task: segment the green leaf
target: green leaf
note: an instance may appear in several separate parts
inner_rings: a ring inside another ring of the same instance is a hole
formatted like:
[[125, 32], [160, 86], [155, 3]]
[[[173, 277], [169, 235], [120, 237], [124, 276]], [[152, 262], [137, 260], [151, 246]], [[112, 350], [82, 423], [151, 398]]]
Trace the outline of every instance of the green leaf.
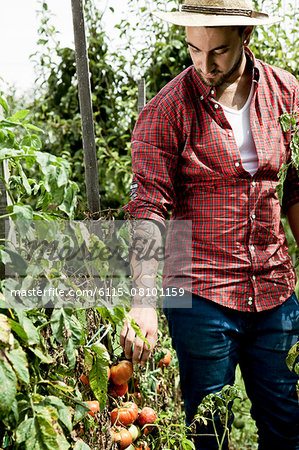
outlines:
[[[9, 257], [6, 262], [8, 267], [15, 272], [20, 275], [24, 275], [26, 272], [28, 266], [26, 261], [25, 260], [18, 252], [13, 249], [7, 247], [5, 248], [6, 254], [10, 256]], [[9, 289], [9, 287], [6, 283], [6, 289]]]
[[77, 184], [73, 182], [69, 182], [69, 183], [66, 189], [65, 189], [62, 203], [58, 206], [60, 210], [66, 213], [69, 217], [73, 217], [74, 212], [76, 205], [76, 201], [77, 197], [76, 196], [78, 189], [78, 188]]
[[70, 447], [66, 440], [60, 427], [57, 421], [58, 417], [58, 413], [49, 407], [38, 408], [38, 406], [35, 410], [34, 418], [30, 418], [20, 424], [17, 430], [17, 443], [25, 442], [26, 450], [62, 450], [67, 449]]
[[40, 149], [42, 148], [42, 144], [40, 139], [39, 138], [36, 134], [32, 134], [31, 136], [32, 144], [31, 144], [34, 148], [39, 150]]
[[80, 440], [78, 440], [73, 448], [73, 450], [92, 450], [91, 447], [88, 446], [84, 441]]
[[9, 127], [13, 128], [17, 126], [20, 126], [20, 122], [12, 122], [14, 121], [4, 119], [0, 121], [0, 128]]
[[96, 354], [94, 360], [92, 368], [89, 374], [89, 380], [90, 386], [96, 398], [99, 402], [101, 411], [103, 410], [106, 404], [107, 400], [107, 387], [108, 379], [107, 368], [109, 361], [109, 355], [104, 345], [100, 344], [94, 344], [91, 348]]
[[70, 364], [70, 369], [74, 368], [76, 361], [76, 357], [77, 355], [76, 350], [80, 344], [83, 337], [83, 332], [82, 327], [80, 323], [74, 315], [72, 310], [66, 309], [60, 308], [62, 309], [55, 309], [52, 314], [51, 319], [51, 327], [53, 334], [55, 338], [60, 344], [64, 344], [66, 353]]
[[69, 393], [74, 391], [74, 388], [61, 381], [58, 380], [54, 381], [44, 380], [43, 383], [48, 384], [52, 386], [60, 391], [64, 392]]
[[47, 364], [49, 364], [53, 363], [53, 359], [39, 347], [29, 347], [32, 352], [43, 362]]
[[48, 396], [43, 399], [36, 408], [42, 407], [45, 406], [49, 406], [55, 409], [56, 410], [60, 421], [71, 433], [72, 429], [72, 425], [71, 414], [69, 410], [62, 400], [57, 397], [53, 396]]
[[288, 353], [288, 355], [286, 359], [286, 363], [288, 367], [291, 372], [294, 370], [294, 367], [297, 359], [299, 355], [299, 341], [293, 346], [292, 346]]
[[11, 362], [12, 366], [16, 373], [18, 378], [26, 384], [29, 384], [30, 379], [29, 375], [28, 364], [26, 354], [21, 347], [20, 345], [19, 347], [5, 353], [7, 357], [10, 362]]
[[100, 343], [95, 343], [90, 346], [91, 350], [99, 356], [99, 357], [108, 367], [110, 360], [109, 354], [105, 346], [106, 345], [104, 345]]
[[17, 112], [12, 116], [10, 118], [9, 116], [8, 120], [14, 122], [22, 120], [26, 118], [29, 113], [29, 110], [21, 110]]
[[8, 415], [12, 407], [13, 402], [16, 396], [17, 390], [17, 379], [15, 374], [12, 368], [7, 362], [0, 358], [0, 420]]
[[26, 332], [22, 326], [17, 322], [11, 319], [9, 319], [9, 322], [11, 326], [12, 331], [18, 335], [23, 341], [27, 343], [28, 341], [28, 336]]
[[77, 404], [75, 410], [73, 420], [73, 425], [75, 425], [79, 422], [85, 417], [86, 417], [86, 414], [89, 409], [88, 405], [87, 404], [84, 406], [80, 404]]
[[92, 370], [93, 360], [93, 356], [89, 348], [84, 348], [84, 367], [85, 371], [90, 372], [91, 368]]
[[25, 236], [29, 228], [30, 224], [30, 223], [33, 219], [33, 211], [31, 207], [32, 206], [27, 205], [15, 204], [16, 205], [11, 205], [7, 207], [7, 209], [8, 213], [12, 212], [14, 215], [14, 220], [18, 220], [20, 222], [18, 225], [19, 230], [23, 237], [24, 236]]
[[11, 326], [8, 317], [2, 314], [0, 314], [0, 345], [3, 344], [6, 346], [10, 345], [9, 344], [9, 340], [11, 331]]
[[0, 104], [3, 108], [5, 111], [7, 115], [9, 112], [8, 106], [5, 100], [1, 97], [0, 98]]
[[29, 437], [35, 433], [34, 426], [34, 419], [32, 418], [27, 418], [27, 419], [22, 422], [21, 422], [16, 431], [16, 442], [20, 444], [21, 443], [26, 441]]
[[29, 318], [25, 316], [23, 317], [19, 317], [20, 323], [24, 329], [28, 337], [28, 344], [31, 345], [40, 344], [40, 335], [37, 329]]
[[40, 128], [34, 125], [27, 123], [23, 123], [23, 126], [27, 129], [28, 129], [39, 132], [44, 133], [44, 131]]
[[21, 165], [18, 161], [15, 161], [16, 166], [18, 169], [20, 176], [21, 176], [22, 184], [25, 189], [27, 195], [30, 196], [32, 192], [31, 188], [28, 181], [27, 177]]
[[31, 136], [32, 135], [28, 134], [24, 136], [20, 143], [21, 146], [30, 147], [31, 147]]

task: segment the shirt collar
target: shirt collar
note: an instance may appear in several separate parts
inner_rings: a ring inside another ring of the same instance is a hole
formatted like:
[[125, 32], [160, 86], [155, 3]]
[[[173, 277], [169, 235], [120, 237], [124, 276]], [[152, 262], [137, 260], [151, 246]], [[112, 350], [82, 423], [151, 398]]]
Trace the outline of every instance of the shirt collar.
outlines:
[[[215, 95], [215, 88], [213, 87], [206, 86], [202, 81], [199, 76], [193, 64], [192, 69], [193, 78], [195, 82], [195, 83], [199, 90], [198, 90], [200, 98], [200, 100], [206, 99], [208, 97], [214, 97]], [[260, 75], [259, 68], [258, 70], [256, 59], [252, 52], [251, 51], [248, 47], [245, 47], [245, 53], [247, 57], [249, 57], [252, 62], [253, 67], [252, 70], [252, 81], [257, 83], [259, 81]]]

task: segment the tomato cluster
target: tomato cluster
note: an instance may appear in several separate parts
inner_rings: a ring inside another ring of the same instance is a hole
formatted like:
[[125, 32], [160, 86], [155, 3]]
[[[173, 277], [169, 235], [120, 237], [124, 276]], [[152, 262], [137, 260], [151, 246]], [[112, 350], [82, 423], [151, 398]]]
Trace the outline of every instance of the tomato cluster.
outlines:
[[[153, 427], [149, 425], [154, 423], [156, 419], [156, 414], [152, 408], [146, 407], [140, 410], [134, 401], [121, 402], [121, 404], [110, 412], [111, 422], [112, 425], [111, 430], [112, 441], [116, 443], [120, 449], [134, 450], [139, 449], [149, 450], [149, 446], [141, 442], [137, 447], [131, 444], [141, 437], [143, 431], [144, 436], [150, 433]], [[111, 367], [111, 377], [108, 390], [109, 394], [116, 398], [125, 395], [128, 391], [128, 382], [133, 374], [133, 366], [131, 362], [124, 360]], [[139, 399], [140, 394], [138, 386], [135, 380], [134, 385], [134, 394], [135, 400]]]
[[[130, 382], [134, 386], [134, 393], [128, 395], [135, 400], [127, 401], [123, 401], [122, 397], [128, 393], [128, 384], [133, 374], [133, 364], [127, 360], [123, 360], [107, 368], [108, 382], [108, 394], [117, 399], [117, 407], [113, 408], [110, 413], [111, 423], [111, 437], [113, 442], [115, 442], [120, 450], [150, 450], [146, 443], [139, 439], [142, 435], [146, 436], [155, 428], [151, 425], [156, 421], [156, 412], [151, 408], [146, 406], [141, 409], [137, 405], [144, 401], [139, 390], [139, 386], [136, 380]], [[84, 401], [89, 407], [88, 414], [94, 417], [100, 409], [99, 403], [96, 399], [91, 401]], [[170, 362], [171, 356], [168, 350], [165, 355], [159, 362], [159, 367], [167, 367]], [[80, 377], [80, 381], [84, 384], [89, 387], [89, 376], [83, 373]], [[136, 445], [135, 441], [139, 442]]]

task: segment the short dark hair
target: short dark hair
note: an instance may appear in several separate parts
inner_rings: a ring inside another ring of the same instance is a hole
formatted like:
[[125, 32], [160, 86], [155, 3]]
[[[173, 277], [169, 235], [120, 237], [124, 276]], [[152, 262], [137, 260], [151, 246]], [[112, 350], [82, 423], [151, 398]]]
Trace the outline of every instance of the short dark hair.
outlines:
[[[239, 35], [241, 37], [246, 27], [247, 26], [227, 26], [225, 27], [230, 27], [234, 29], [236, 29], [237, 27]], [[208, 26], [205, 28], [218, 28], [218, 26]]]
[[246, 27], [247, 26], [238, 26], [238, 32], [240, 37], [241, 37]]

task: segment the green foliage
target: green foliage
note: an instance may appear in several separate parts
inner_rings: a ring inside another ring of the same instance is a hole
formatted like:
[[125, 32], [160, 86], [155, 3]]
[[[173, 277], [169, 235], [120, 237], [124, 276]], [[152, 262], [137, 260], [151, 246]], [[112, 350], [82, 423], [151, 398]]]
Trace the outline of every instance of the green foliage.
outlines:
[[41, 139], [31, 131], [43, 133], [41, 129], [31, 124], [27, 119], [29, 110], [21, 110], [9, 117], [9, 108], [4, 98], [0, 97], [2, 106], [7, 116], [0, 121], [0, 163], [7, 160], [10, 175], [7, 181], [4, 176], [0, 177], [9, 195], [12, 204], [7, 209], [8, 215], [14, 218], [31, 220], [35, 218], [40, 218], [42, 213], [46, 218], [63, 216], [74, 217], [76, 202], [77, 185], [69, 180], [70, 172], [70, 165], [67, 160], [42, 151]]
[[[104, 302], [94, 309], [31, 308], [11, 309], [2, 295], [0, 302], [0, 445], [4, 448], [28, 449], [37, 448], [86, 450], [101, 448], [95, 436], [105, 436], [110, 422], [102, 422], [109, 406], [117, 404], [107, 393], [107, 365], [122, 355], [118, 338], [123, 323], [128, 317], [124, 307], [107, 308]], [[43, 219], [37, 228], [37, 242], [55, 243], [59, 231], [55, 221], [46, 219], [82, 217], [86, 202], [81, 130], [74, 51], [69, 48], [62, 48], [46, 1], [41, 1], [39, 40], [41, 51], [34, 55], [42, 82], [32, 108], [26, 105], [11, 115], [6, 101], [0, 95], [0, 102], [4, 115], [0, 122], [0, 159], [9, 161], [10, 180], [3, 180], [12, 202], [5, 215], [12, 217], [21, 236], [27, 236], [29, 232], [26, 222], [17, 219]], [[117, 208], [127, 202], [131, 176], [130, 139], [137, 116], [137, 76], [145, 76], [148, 101], [168, 82], [191, 63], [183, 29], [150, 18], [142, 0], [128, 0], [128, 8], [135, 11], [136, 26], [124, 19], [117, 27], [126, 44], [121, 51], [111, 53], [109, 40], [102, 26], [102, 15], [91, 1], [85, 1], [85, 9], [99, 175], [100, 190], [103, 210]], [[158, 370], [157, 363], [164, 352], [158, 348], [156, 355], [142, 368], [136, 368], [128, 396], [134, 396], [140, 404], [153, 406], [159, 415], [151, 436], [141, 439], [156, 448], [189, 449], [195, 448], [187, 435], [179, 387], [178, 364], [174, 351], [170, 367]], [[233, 448], [244, 448], [245, 444], [256, 446], [256, 430], [250, 418], [250, 407], [242, 387], [242, 395], [236, 387], [226, 386], [222, 392], [208, 396], [200, 406], [198, 418], [203, 421], [210, 420], [219, 412], [224, 424], [224, 435], [218, 438], [219, 449], [225, 435], [230, 414], [228, 406], [234, 400], [235, 419], [231, 436]], [[290, 27], [286, 32], [283, 25], [256, 29], [250, 47], [257, 57], [298, 75], [297, 55], [298, 51], [298, 16], [293, 18], [290, 4]], [[12, 268], [24, 271], [23, 287], [28, 289], [33, 278], [45, 269], [47, 287], [63, 281], [68, 288], [75, 287], [70, 269], [63, 258], [55, 264], [44, 256], [39, 259], [29, 258], [24, 248], [12, 248], [9, 254], [1, 250], [2, 261], [5, 257]], [[75, 234], [80, 246], [85, 241], [87, 250], [94, 253], [102, 249], [105, 244], [98, 237], [82, 229]], [[94, 419], [87, 414], [88, 408], [84, 401], [98, 399], [103, 413]], [[110, 267], [96, 260], [86, 271], [91, 276], [95, 271], [104, 277]], [[298, 349], [296, 345], [290, 351], [287, 361], [290, 370], [298, 370]], [[165, 347], [171, 348], [165, 322], [160, 325], [159, 338]], [[83, 371], [89, 375], [90, 389], [78, 381]], [[282, 126], [286, 129], [294, 124], [292, 118], [284, 116]], [[291, 254], [295, 253], [295, 244], [286, 226]], [[294, 158], [298, 157], [298, 132], [293, 145]], [[139, 386], [141, 396], [135, 397], [135, 380]], [[143, 340], [138, 326], [132, 321], [132, 326]], [[168, 2], [167, 9], [176, 8], [176, 2]], [[79, 439], [81, 427], [89, 434]], [[164, 2], [157, 0], [156, 8], [164, 8]], [[81, 203], [80, 210], [76, 209], [76, 195]], [[279, 0], [272, 4], [274, 9], [279, 7]]]
[[[129, 184], [131, 179], [130, 164], [130, 138], [137, 115], [137, 89], [136, 82], [125, 69], [126, 62], [124, 59], [116, 63], [116, 67], [112, 67], [108, 50], [107, 38], [101, 27], [101, 14], [89, 0], [85, 5], [86, 31], [88, 43], [88, 54], [91, 78], [91, 83], [96, 143], [99, 165], [99, 178], [102, 209], [117, 208], [128, 201]], [[86, 197], [83, 158], [81, 124], [78, 96], [78, 90], [74, 50], [69, 48], [61, 48], [59, 43], [56, 43], [55, 50], [51, 50], [58, 62], [54, 64], [49, 62], [46, 66], [49, 72], [43, 87], [43, 94], [34, 103], [34, 121], [46, 124], [48, 133], [43, 142], [44, 148], [57, 156], [62, 156], [70, 162], [72, 175], [71, 179], [79, 185], [78, 199], [82, 204], [86, 204]], [[40, 28], [41, 40], [49, 42], [51, 33], [49, 26]], [[45, 53], [38, 56], [44, 61], [48, 61], [49, 49]]]
[[286, 359], [286, 362], [288, 367], [290, 371], [295, 371], [295, 373], [299, 375], [299, 363], [297, 360], [299, 356], [299, 340], [290, 350]]
[[[208, 421], [212, 422], [215, 433], [215, 438], [217, 442], [218, 448], [220, 450], [223, 448], [224, 439], [229, 433], [228, 423], [230, 418], [232, 414], [231, 409], [231, 405], [234, 400], [242, 397], [241, 392], [238, 386], [234, 385], [235, 386], [225, 385], [220, 392], [208, 394], [209, 395], [205, 396], [198, 408], [197, 414], [194, 416], [194, 420], [204, 425], [208, 425]], [[216, 430], [215, 419], [216, 415], [220, 417], [220, 420], [223, 426], [223, 432], [222, 436], [219, 436]]]

